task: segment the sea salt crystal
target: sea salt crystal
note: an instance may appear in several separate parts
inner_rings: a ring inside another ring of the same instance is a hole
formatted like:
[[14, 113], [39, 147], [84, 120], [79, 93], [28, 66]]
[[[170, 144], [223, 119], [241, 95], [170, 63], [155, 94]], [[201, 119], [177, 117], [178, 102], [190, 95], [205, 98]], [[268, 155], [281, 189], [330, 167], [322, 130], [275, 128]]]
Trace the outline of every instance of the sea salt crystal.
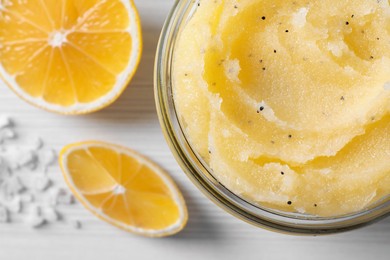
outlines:
[[42, 212], [40, 207], [35, 205], [31, 207], [31, 209], [28, 216], [26, 217], [25, 221], [28, 226], [32, 228], [39, 228], [46, 224], [46, 220], [42, 217]]
[[29, 216], [26, 222], [27, 223], [29, 227], [34, 228], [39, 228], [46, 224], [46, 220], [43, 217], [39, 216], [31, 216], [33, 215]]
[[43, 165], [45, 167], [51, 166], [56, 161], [57, 157], [56, 152], [54, 150], [50, 149], [51, 150], [46, 150], [41, 152], [39, 158], [40, 161]]
[[61, 188], [59, 189], [58, 189], [55, 195], [55, 200], [56, 204], [63, 205], [69, 205], [73, 203], [74, 201], [74, 199], [72, 195], [66, 190], [62, 188]]
[[13, 197], [13, 195], [21, 193], [25, 188], [25, 187], [18, 176], [12, 175], [3, 181], [1, 188], [5, 195], [8, 195], [8, 199], [9, 198]]
[[15, 196], [12, 200], [5, 203], [8, 210], [13, 213], [20, 213], [22, 210], [22, 203], [20, 197]]
[[35, 198], [34, 199], [34, 195], [28, 193], [26, 194], [22, 194], [20, 197], [21, 201], [24, 203], [29, 203], [34, 202]]
[[33, 150], [36, 151], [41, 150], [44, 145], [44, 143], [42, 139], [38, 137], [39, 138], [35, 138], [32, 143], [31, 145]]
[[9, 147], [2, 153], [2, 157], [5, 161], [7, 165], [8, 169], [12, 170], [12, 171], [17, 169], [20, 168], [19, 160], [20, 160], [22, 152], [20, 148], [21, 147], [12, 146], [10, 147]]
[[18, 162], [19, 160], [19, 165], [24, 166], [30, 163], [34, 160], [34, 156], [32, 152], [28, 151], [26, 152], [22, 152], [22, 150], [18, 156], [19, 158]]
[[10, 221], [8, 209], [1, 205], [0, 206], [0, 223], [6, 223]]
[[50, 179], [46, 176], [42, 174], [41, 175], [35, 176], [33, 182], [34, 189], [41, 192], [47, 190], [51, 185], [52, 184]]
[[49, 195], [48, 195], [46, 199], [47, 199], [49, 205], [53, 206], [57, 206], [58, 205], [57, 198], [58, 189], [50, 189], [48, 192]]
[[56, 222], [60, 220], [61, 216], [57, 210], [53, 207], [47, 207], [42, 210], [44, 218], [47, 222]]
[[4, 143], [6, 140], [10, 140], [16, 138], [16, 134], [12, 129], [6, 128], [1, 130], [0, 131], [0, 144]]
[[8, 116], [4, 116], [0, 115], [0, 129], [7, 128], [5, 127], [10, 127], [12, 125], [12, 121]]
[[81, 229], [82, 227], [82, 223], [78, 220], [74, 220], [76, 221], [72, 221], [72, 223], [71, 223], [74, 229]]
[[1, 175], [8, 169], [7, 164], [4, 159], [5, 158], [0, 157], [0, 177], [1, 179]]
[[50, 191], [49, 202], [49, 204], [53, 206], [60, 205], [70, 205], [74, 203], [74, 199], [73, 197], [66, 189], [62, 188], [55, 188]]
[[19, 157], [19, 167], [26, 167], [32, 170], [36, 169], [38, 162], [38, 158], [36, 153], [32, 151], [21, 151], [20, 154], [16, 155]]

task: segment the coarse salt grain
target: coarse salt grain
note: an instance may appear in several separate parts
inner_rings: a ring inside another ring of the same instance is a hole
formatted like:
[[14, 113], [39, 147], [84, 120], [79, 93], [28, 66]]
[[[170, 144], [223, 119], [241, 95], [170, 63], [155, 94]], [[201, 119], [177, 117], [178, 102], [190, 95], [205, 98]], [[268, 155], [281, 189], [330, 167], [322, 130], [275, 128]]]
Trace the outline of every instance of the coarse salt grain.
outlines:
[[40, 191], [42, 191], [41, 192], [46, 190], [50, 187], [51, 183], [51, 180], [46, 176], [42, 174], [42, 175], [36, 177], [34, 180], [33, 187], [34, 185], [35, 190]]
[[52, 205], [68, 205], [73, 204], [74, 200], [73, 196], [65, 189], [64, 188], [60, 188], [56, 190], [54, 190], [52, 198]]
[[11, 126], [12, 122], [10, 118], [8, 116], [0, 115], [0, 129], [1, 129]]
[[37, 161], [38, 159], [36, 153], [32, 151], [28, 151], [24, 152], [21, 152], [19, 158], [19, 163], [18, 161], [19, 167], [27, 167], [31, 169], [35, 169], [37, 166]]
[[31, 194], [22, 194], [20, 197], [22, 202], [25, 203], [29, 203], [34, 202], [34, 196]]
[[37, 151], [41, 149], [41, 147], [42, 149], [44, 144], [42, 139], [38, 137], [39, 138], [35, 138], [32, 143], [31, 145], [33, 150], [36, 150]]
[[73, 222], [71, 223], [74, 229], [81, 229], [82, 227], [82, 223], [80, 221], [76, 220], [75, 221], [71, 221]]
[[45, 220], [49, 222], [55, 222], [60, 220], [61, 216], [59, 212], [53, 207], [47, 207], [42, 210], [43, 214]]
[[14, 197], [11, 201], [5, 202], [4, 203], [8, 210], [13, 213], [20, 213], [22, 210], [22, 203], [20, 198], [18, 197]]
[[9, 222], [9, 214], [7, 208], [1, 205], [0, 206], [0, 223], [5, 223]]
[[53, 165], [57, 158], [56, 152], [55, 151], [51, 149], [52, 150], [47, 150], [42, 152], [40, 155], [39, 159], [45, 168], [46, 168]]
[[46, 221], [42, 216], [41, 208], [39, 206], [35, 205], [33, 205], [29, 214], [25, 220], [25, 222], [29, 227], [34, 228], [38, 228], [42, 226], [46, 223]]
[[25, 188], [25, 187], [21, 181], [19, 176], [11, 175], [4, 179], [0, 187], [3, 190], [1, 190], [4, 194], [6, 199], [13, 198], [14, 196], [15, 195], [21, 193]]
[[16, 138], [16, 134], [13, 130], [6, 128], [0, 130], [0, 144], [4, 143], [6, 140], [10, 140]]

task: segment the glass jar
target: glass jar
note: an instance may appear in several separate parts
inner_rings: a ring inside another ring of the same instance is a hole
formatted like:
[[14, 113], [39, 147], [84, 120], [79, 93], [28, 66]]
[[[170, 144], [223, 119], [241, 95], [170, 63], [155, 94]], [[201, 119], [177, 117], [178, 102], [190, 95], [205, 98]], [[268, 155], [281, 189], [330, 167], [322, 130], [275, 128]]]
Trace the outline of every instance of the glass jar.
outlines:
[[213, 176], [212, 171], [205, 161], [196, 152], [188, 141], [178, 118], [173, 97], [171, 80], [173, 55], [175, 50], [175, 45], [180, 31], [192, 16], [196, 10], [199, 1], [189, 0], [176, 1], [163, 29], [157, 52], [155, 67], [155, 96], [158, 114], [164, 135], [174, 156], [184, 171], [195, 185], [210, 199], [224, 210], [236, 217], [256, 226], [279, 232], [297, 234], [315, 235], [342, 232], [358, 228], [379, 220], [389, 215], [390, 211], [390, 200], [386, 199], [361, 212], [343, 216], [327, 218], [301, 214], [283, 212], [265, 208], [247, 201], [235, 194], [225, 187]]

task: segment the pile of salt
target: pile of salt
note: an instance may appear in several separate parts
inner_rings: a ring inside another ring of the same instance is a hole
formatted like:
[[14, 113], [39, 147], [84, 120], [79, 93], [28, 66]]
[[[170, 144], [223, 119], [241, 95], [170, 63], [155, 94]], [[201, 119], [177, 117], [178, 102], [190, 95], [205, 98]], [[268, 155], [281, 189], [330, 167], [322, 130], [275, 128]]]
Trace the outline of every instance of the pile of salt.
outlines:
[[[50, 223], [64, 221], [63, 214], [59, 212], [57, 205], [70, 205], [74, 203], [74, 199], [67, 189], [62, 188], [57, 185], [48, 173], [50, 168], [56, 161], [56, 152], [52, 149], [46, 148], [42, 139], [40, 138], [33, 139], [31, 143], [22, 145], [12, 141], [17, 139], [17, 135], [13, 121], [10, 117], [0, 115], [0, 223], [8, 223], [13, 221], [13, 217], [17, 215], [22, 217], [24, 223], [33, 228], [38, 228]], [[81, 222], [77, 220], [73, 220], [69, 223], [76, 229], [81, 228]]]

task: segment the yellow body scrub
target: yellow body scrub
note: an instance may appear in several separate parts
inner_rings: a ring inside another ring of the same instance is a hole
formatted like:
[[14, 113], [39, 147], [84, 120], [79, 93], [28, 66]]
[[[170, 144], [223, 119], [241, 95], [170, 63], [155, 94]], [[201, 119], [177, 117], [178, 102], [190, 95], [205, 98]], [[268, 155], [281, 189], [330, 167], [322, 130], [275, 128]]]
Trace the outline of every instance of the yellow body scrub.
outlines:
[[390, 198], [390, 9], [389, 0], [271, 0], [206, 0], [200, 2], [195, 13], [180, 33], [174, 54], [173, 71], [173, 87], [175, 104], [182, 125], [191, 144], [210, 166], [215, 177], [234, 193], [248, 200], [273, 209], [323, 216], [336, 216], [361, 211], [374, 203]]

